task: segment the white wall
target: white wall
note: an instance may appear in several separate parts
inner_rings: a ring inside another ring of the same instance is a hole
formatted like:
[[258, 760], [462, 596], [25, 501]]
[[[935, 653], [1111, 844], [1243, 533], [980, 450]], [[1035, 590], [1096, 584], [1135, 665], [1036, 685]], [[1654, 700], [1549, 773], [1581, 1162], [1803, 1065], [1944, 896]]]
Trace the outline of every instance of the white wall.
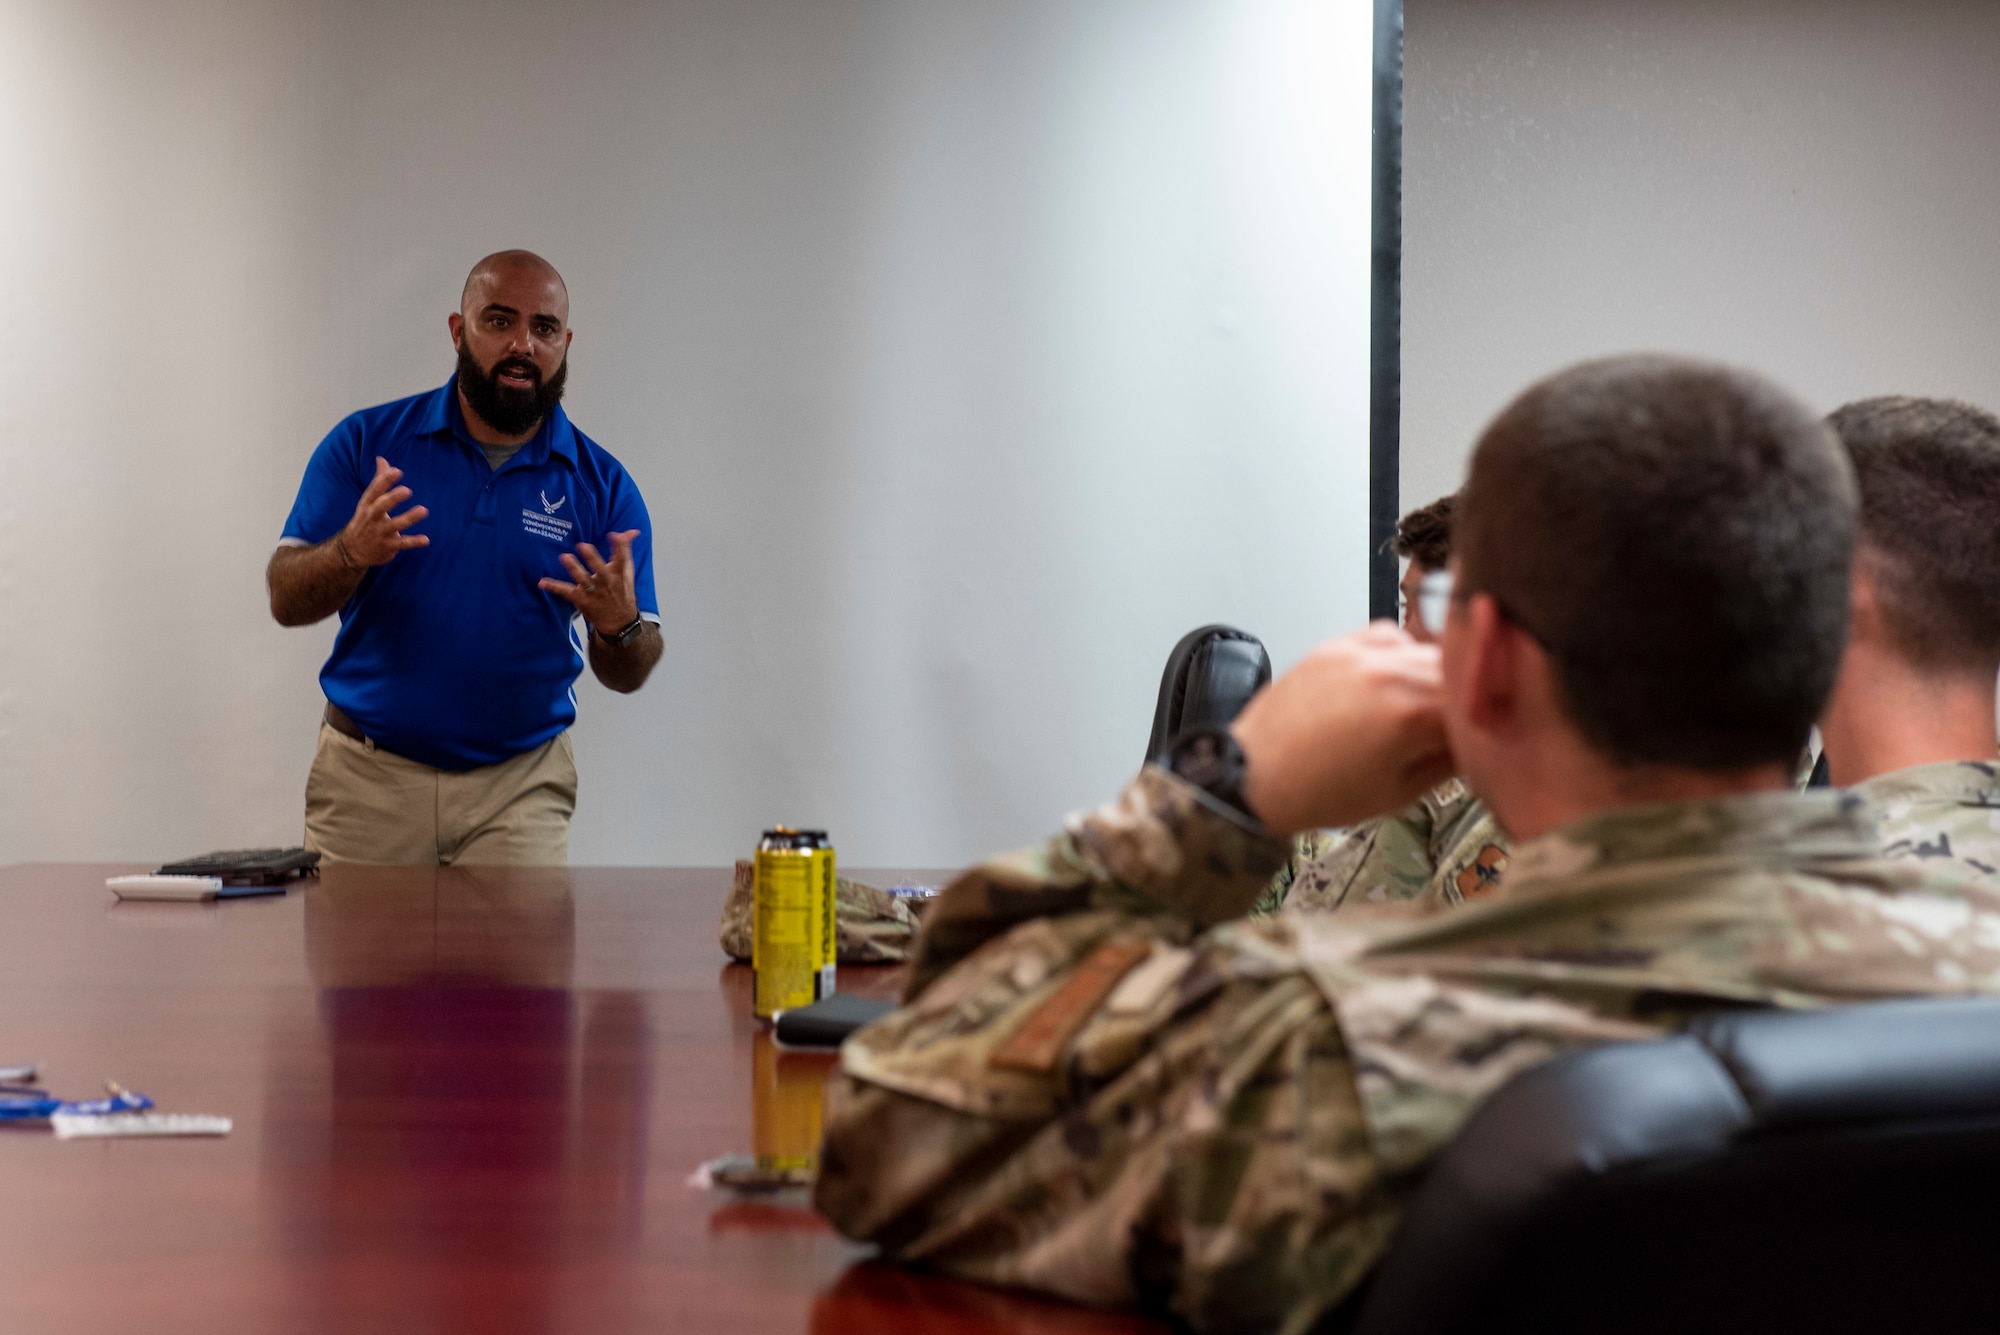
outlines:
[[1529, 380], [1580, 357], [1637, 349], [1688, 351], [1739, 361], [1772, 373], [1821, 408], [1887, 391], [1952, 395], [2000, 407], [2000, 6], [1985, 0], [1673, 0], [1407, 0], [1402, 498], [1411, 506], [1457, 487], [1468, 449], [1485, 421]]
[[566, 273], [573, 299], [572, 417], [631, 467], [651, 503], [669, 658], [635, 699], [580, 687], [578, 862], [718, 863], [742, 853], [770, 821], [827, 824], [850, 863], [948, 863], [1044, 834], [1064, 809], [1103, 798], [1139, 761], [1162, 658], [1185, 628], [1226, 619], [1263, 634], [1280, 663], [1365, 615], [1369, 5], [1350, 0], [732, 0], [551, 5], [290, 0], [0, 0], [0, 472], [0, 858], [163, 858], [221, 845], [295, 841], [331, 626], [283, 632], [266, 615], [261, 573], [311, 446], [347, 410], [436, 386], [452, 367], [444, 325], [470, 261], [503, 245], [539, 249]]

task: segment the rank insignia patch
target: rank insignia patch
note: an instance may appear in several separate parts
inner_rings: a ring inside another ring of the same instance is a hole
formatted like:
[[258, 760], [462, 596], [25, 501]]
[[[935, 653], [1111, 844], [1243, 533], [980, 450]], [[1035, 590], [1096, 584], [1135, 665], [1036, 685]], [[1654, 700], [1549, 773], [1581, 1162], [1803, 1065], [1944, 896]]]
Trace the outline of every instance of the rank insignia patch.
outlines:
[[1487, 843], [1472, 861], [1456, 874], [1455, 884], [1460, 896], [1467, 901], [1478, 899], [1492, 892], [1498, 885], [1508, 861], [1508, 853], [1497, 844]]

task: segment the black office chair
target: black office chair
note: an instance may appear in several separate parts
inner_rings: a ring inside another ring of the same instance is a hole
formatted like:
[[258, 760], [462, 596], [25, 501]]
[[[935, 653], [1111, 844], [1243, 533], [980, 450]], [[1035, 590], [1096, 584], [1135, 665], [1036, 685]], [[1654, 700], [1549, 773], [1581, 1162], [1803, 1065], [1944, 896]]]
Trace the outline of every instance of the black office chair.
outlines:
[[1273, 678], [1269, 657], [1258, 637], [1229, 626], [1217, 624], [1202, 627], [1183, 636], [1170, 655], [1163, 676], [1146, 757], [1148, 763], [1163, 761], [1183, 735], [1203, 728], [1227, 726], [1256, 692]]
[[1574, 1053], [1518, 1076], [1477, 1110], [1432, 1168], [1372, 1282], [1337, 1325], [1355, 1335], [1444, 1335], [1459, 1332], [1806, 1333], [2000, 1331], [2000, 1166], [2000, 999], [1874, 1003], [1815, 1012], [1736, 1011], [1703, 1019], [1678, 1037]]

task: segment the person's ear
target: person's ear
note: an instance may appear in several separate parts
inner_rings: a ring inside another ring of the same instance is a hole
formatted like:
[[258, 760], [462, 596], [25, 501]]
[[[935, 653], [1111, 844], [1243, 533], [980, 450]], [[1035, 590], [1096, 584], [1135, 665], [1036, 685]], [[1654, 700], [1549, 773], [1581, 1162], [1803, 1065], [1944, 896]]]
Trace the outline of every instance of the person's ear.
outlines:
[[454, 311], [448, 318], [448, 328], [452, 343], [455, 349], [460, 345], [464, 321], [462, 314]]
[[1519, 714], [1519, 671], [1517, 634], [1490, 595], [1475, 592], [1467, 601], [1465, 609], [1467, 637], [1464, 714], [1467, 721], [1484, 732], [1505, 732]]

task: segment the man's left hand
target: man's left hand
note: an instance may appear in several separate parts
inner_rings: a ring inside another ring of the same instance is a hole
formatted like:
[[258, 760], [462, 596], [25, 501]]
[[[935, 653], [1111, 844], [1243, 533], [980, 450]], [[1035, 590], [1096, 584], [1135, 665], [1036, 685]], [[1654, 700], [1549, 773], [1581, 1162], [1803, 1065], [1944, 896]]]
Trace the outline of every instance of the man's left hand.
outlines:
[[538, 588], [567, 599], [593, 627], [607, 636], [615, 635], [638, 618], [631, 547], [640, 530], [610, 533], [613, 557], [607, 564], [593, 544], [579, 543], [576, 549], [582, 559], [564, 553], [560, 559], [574, 582], [548, 578], [540, 579]]

